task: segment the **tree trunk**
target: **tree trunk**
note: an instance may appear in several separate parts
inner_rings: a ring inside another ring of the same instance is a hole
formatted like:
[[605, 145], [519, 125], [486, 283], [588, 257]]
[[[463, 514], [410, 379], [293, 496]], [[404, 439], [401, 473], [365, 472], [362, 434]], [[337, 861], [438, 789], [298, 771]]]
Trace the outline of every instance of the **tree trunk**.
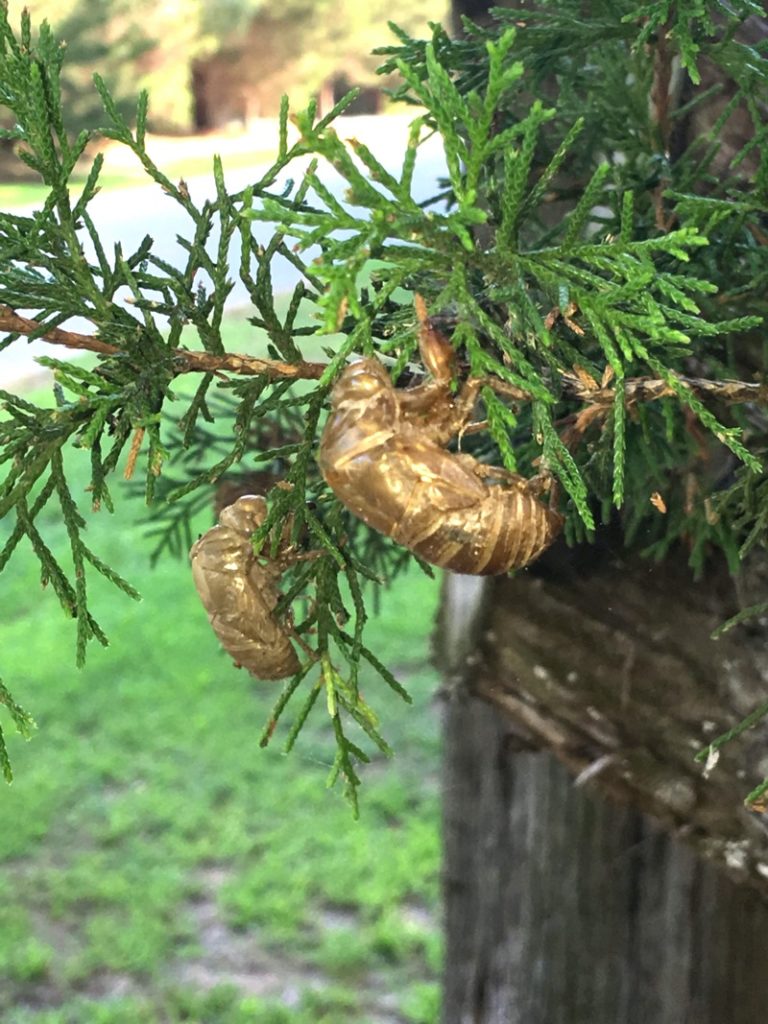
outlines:
[[768, 974], [762, 966], [768, 942], [768, 836], [760, 818], [743, 809], [743, 796], [765, 771], [766, 731], [753, 731], [727, 749], [707, 780], [692, 753], [765, 697], [764, 632], [710, 640], [711, 629], [732, 611], [733, 595], [725, 572], [702, 583], [692, 581], [680, 557], [657, 566], [607, 554], [603, 559], [558, 550], [535, 571], [490, 584], [482, 602], [480, 587], [459, 576], [447, 579], [440, 641], [451, 677], [446, 696], [444, 800], [446, 952], [443, 1024], [764, 1024], [768, 1002]]
[[[742, 799], [768, 772], [768, 730], [762, 726], [727, 747], [707, 778], [693, 755], [768, 697], [765, 621], [712, 640], [710, 632], [734, 612], [765, 597], [765, 567], [750, 569], [738, 595], [724, 567], [712, 567], [706, 581], [692, 581], [681, 551], [658, 566], [611, 550], [603, 536], [601, 549], [568, 552], [559, 546], [526, 573], [485, 584], [453, 576], [446, 581], [437, 648], [449, 681], [446, 687], [444, 794], [444, 885], [446, 936], [443, 1024], [763, 1024], [768, 1018], [768, 828], [766, 815], [745, 811]], [[710, 129], [735, 88], [704, 61], [700, 90], [719, 87], [676, 125], [669, 152], [683, 147]], [[748, 117], [737, 116], [720, 133], [720, 162], [728, 163], [752, 133]], [[490, 0], [452, 0], [453, 25], [460, 32], [462, 13], [485, 22]], [[766, 19], [750, 18], [738, 35], [757, 44], [768, 34]], [[522, 0], [501, 0], [498, 6], [519, 7]], [[688, 94], [669, 98], [678, 104], [691, 100]]]
[[446, 727], [445, 884], [447, 939], [443, 1023], [451, 1024], [765, 1024], [768, 992], [764, 962], [768, 928], [768, 907], [750, 888], [736, 884], [681, 843], [665, 835], [641, 814], [574, 787], [571, 776], [550, 754], [517, 751], [501, 714], [481, 701], [461, 696], [449, 705]]

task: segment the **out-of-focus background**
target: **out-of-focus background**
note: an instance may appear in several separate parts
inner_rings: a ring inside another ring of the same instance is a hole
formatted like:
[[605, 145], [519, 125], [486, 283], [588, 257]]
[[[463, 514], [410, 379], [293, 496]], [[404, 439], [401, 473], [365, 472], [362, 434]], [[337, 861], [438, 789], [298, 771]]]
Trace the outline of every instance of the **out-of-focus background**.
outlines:
[[[217, 647], [183, 561], [162, 557], [150, 568], [153, 540], [139, 523], [146, 514], [141, 495], [126, 485], [113, 516], [102, 510], [88, 522], [92, 545], [144, 594], [138, 606], [107, 589], [93, 595], [112, 647], [92, 651], [84, 671], [74, 669], [74, 632], [51, 593], [41, 590], [36, 560], [19, 556], [4, 573], [0, 599], [0, 650], [16, 696], [34, 715], [40, 728], [30, 744], [8, 736], [17, 779], [0, 793], [0, 1019], [6, 1024], [246, 1024], [399, 1024], [437, 1021], [440, 962], [437, 677], [429, 665], [429, 638], [438, 585], [415, 570], [395, 583], [371, 627], [369, 642], [411, 691], [415, 707], [408, 708], [370, 679], [367, 697], [385, 719], [396, 759], [374, 761], [366, 773], [360, 822], [325, 784], [332, 745], [321, 721], [307, 726], [294, 753], [284, 758], [278, 745], [262, 751], [257, 743], [277, 691], [235, 669]], [[116, 0], [59, 0], [27, 3], [36, 24], [46, 16], [67, 43], [69, 107], [73, 129], [101, 120], [90, 74], [97, 68], [129, 111], [139, 88], [150, 89], [150, 152], [166, 173], [205, 194], [213, 152], [221, 154], [227, 178], [247, 182], [255, 166], [269, 163], [277, 138], [275, 118], [283, 92], [299, 107], [314, 96], [324, 112], [353, 84], [364, 90], [340, 128], [396, 161], [404, 143], [408, 115], [391, 107], [369, 50], [392, 40], [387, 19], [423, 36], [447, 8], [435, 0], [266, 0], [127, 2]], [[100, 226], [115, 241], [128, 231], [173, 240], [177, 227], [131, 155], [107, 146]], [[50, 393], [51, 386], [32, 359], [43, 348], [20, 341], [0, 361], [1, 386]], [[5, 209], [39, 204], [44, 192], [7, 147], [0, 154], [0, 201]], [[244, 310], [230, 309], [226, 347], [246, 352], [254, 341]], [[440, 168], [440, 154], [427, 152], [420, 162], [421, 189], [429, 190]], [[212, 509], [200, 513], [199, 530], [211, 525]], [[10, 15], [18, 22], [23, 3], [10, 0]]]
[[[67, 46], [63, 82], [70, 132], [97, 127], [106, 121], [91, 75], [98, 69], [122, 113], [131, 121], [140, 89], [150, 93], [147, 151], [172, 180], [184, 179], [196, 201], [215, 191], [210, 171], [213, 153], [221, 155], [230, 189], [243, 188], [271, 164], [278, 145], [278, 115], [283, 94], [289, 97], [293, 111], [314, 100], [321, 116], [355, 86], [361, 93], [337, 123], [341, 136], [360, 138], [394, 169], [400, 164], [412, 110], [392, 103], [386, 92], [395, 80], [375, 74], [382, 59], [370, 51], [396, 41], [388, 21], [416, 35], [429, 36], [429, 21], [444, 22], [448, 16], [448, 0], [359, 0], [215, 0], [165, 0], [73, 0], [9, 1], [10, 23], [19, 25], [23, 9], [29, 10], [35, 26], [46, 18]], [[130, 252], [147, 232], [153, 234], [156, 254], [172, 262], [181, 254], [174, 237], [189, 228], [189, 218], [154, 184], [149, 184], [140, 162], [129, 150], [104, 139], [92, 146], [71, 180], [74, 188], [85, 181], [95, 152], [103, 151], [102, 192], [89, 207], [107, 251], [117, 242]], [[12, 141], [0, 139], [0, 203], [5, 210], [41, 204], [47, 193], [36, 174], [15, 155]], [[40, 378], [35, 357], [44, 353], [63, 355], [38, 342], [0, 353], [0, 380], [9, 385]], [[442, 157], [434, 143], [418, 160], [414, 192], [428, 195], [442, 166]], [[246, 291], [240, 286], [228, 299], [231, 308], [246, 301]], [[274, 282], [279, 291], [293, 287], [295, 276]], [[0, 106], [0, 127], [7, 126], [9, 114]]]

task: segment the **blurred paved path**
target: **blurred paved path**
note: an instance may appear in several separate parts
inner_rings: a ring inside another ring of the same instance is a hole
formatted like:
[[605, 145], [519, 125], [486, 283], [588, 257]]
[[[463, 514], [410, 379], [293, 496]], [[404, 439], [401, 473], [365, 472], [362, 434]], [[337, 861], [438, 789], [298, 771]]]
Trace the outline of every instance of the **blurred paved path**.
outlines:
[[[175, 235], [190, 236], [192, 222], [186, 213], [154, 183], [109, 192], [95, 197], [88, 207], [109, 258], [116, 242], [120, 241], [124, 255], [133, 253], [147, 233], [154, 239], [153, 252], [174, 265], [183, 260], [184, 255]], [[341, 137], [354, 137], [364, 141], [388, 170], [398, 174], [407, 138], [408, 117], [398, 116], [368, 117], [338, 119], [337, 129]], [[33, 361], [36, 356], [47, 354], [64, 359], [67, 350], [40, 342], [28, 343], [21, 339], [0, 355], [0, 387], [8, 389], [39, 381], [48, 373]], [[445, 162], [439, 139], [433, 138], [420, 148], [413, 180], [413, 196], [423, 200], [434, 192], [436, 179], [444, 172]], [[270, 164], [228, 171], [224, 155], [225, 180], [230, 191], [237, 191], [260, 177]], [[273, 263], [273, 283], [277, 292], [291, 289], [298, 279], [298, 272], [285, 261], [276, 259]], [[238, 279], [237, 264], [239, 257], [237, 247], [233, 244], [231, 277], [237, 282], [228, 299], [228, 307], [233, 309], [247, 304], [247, 293]], [[193, 199], [198, 203], [215, 195], [212, 175], [190, 179], [188, 185]], [[334, 171], [321, 164], [321, 174], [327, 187], [340, 197], [345, 186]], [[265, 243], [272, 235], [272, 226], [254, 222], [254, 233]], [[72, 320], [67, 327], [91, 334], [90, 325]], [[302, 165], [298, 160], [283, 177], [299, 177]], [[263, 137], [251, 141], [245, 136], [242, 141], [264, 150]], [[215, 236], [207, 244], [212, 252], [217, 242]]]

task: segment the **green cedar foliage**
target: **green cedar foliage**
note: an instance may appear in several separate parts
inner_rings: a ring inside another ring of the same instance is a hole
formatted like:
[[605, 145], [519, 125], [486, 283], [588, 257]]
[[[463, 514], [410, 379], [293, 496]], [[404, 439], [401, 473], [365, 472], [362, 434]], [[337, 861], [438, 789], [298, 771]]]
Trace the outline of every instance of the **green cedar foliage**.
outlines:
[[[101, 116], [101, 102], [91, 83], [91, 68], [98, 67], [122, 113], [129, 117], [135, 104], [136, 78], [141, 59], [155, 44], [154, 35], [148, 34], [149, 18], [127, 17], [116, 0], [89, 0], [88, 4], [43, 4], [54, 20], [57, 39], [66, 40], [66, 58], [59, 78], [62, 97], [63, 114], [68, 130], [75, 132], [93, 126]], [[14, 4], [11, 0], [10, 8], [40, 7], [41, 5]]]
[[[387, 752], [375, 714], [358, 692], [358, 666], [367, 663], [404, 698], [408, 696], [365, 643], [364, 626], [373, 594], [411, 557], [346, 514], [321, 480], [314, 456], [332, 382], [354, 353], [378, 354], [393, 360], [395, 376], [418, 360], [413, 292], [422, 293], [459, 351], [461, 372], [496, 379], [481, 395], [488, 429], [463, 441], [477, 457], [529, 474], [543, 467], [559, 481], [569, 541], [589, 539], [597, 525], [619, 516], [627, 543], [661, 559], [673, 544], [685, 543], [695, 571], [719, 548], [735, 570], [748, 547], [764, 545], [768, 500], [762, 469], [766, 422], [760, 407], [706, 398], [689, 378], [717, 381], [762, 374], [766, 262], [765, 59], [762, 46], [739, 43], [737, 30], [756, 5], [594, 3], [588, 20], [576, 0], [557, 1], [530, 12], [497, 12], [498, 22], [453, 41], [436, 25], [428, 43], [398, 32], [398, 44], [383, 51], [384, 71], [401, 73], [398, 97], [418, 107], [399, 172], [392, 175], [362, 143], [341, 141], [332, 124], [347, 101], [319, 121], [313, 107], [293, 115], [301, 139], [289, 147], [285, 105], [275, 166], [242, 192], [229, 193], [220, 160], [215, 161], [216, 198], [198, 205], [154, 165], [144, 146], [148, 97], [141, 95], [131, 124], [96, 77], [106, 121], [100, 132], [133, 150], [148, 174], [189, 216], [186, 264], [177, 269], [156, 256], [149, 236], [134, 253], [104, 252], [87, 208], [98, 187], [99, 159], [81, 195], [73, 197], [67, 181], [92, 132], [70, 139], [65, 130], [59, 83], [62, 51], [45, 25], [34, 40], [26, 18], [19, 38], [1, 20], [0, 101], [13, 112], [20, 154], [51, 188], [43, 210], [30, 216], [0, 215], [0, 304], [26, 310], [47, 330], [80, 315], [113, 350], [100, 354], [96, 370], [48, 359], [57, 379], [57, 408], [43, 409], [5, 391], [0, 429], [0, 513], [10, 525], [0, 556], [1, 569], [22, 539], [30, 543], [65, 610], [76, 620], [78, 661], [91, 639], [106, 642], [88, 603], [88, 579], [99, 572], [131, 597], [136, 594], [83, 540], [84, 515], [67, 482], [68, 459], [90, 460], [92, 506], [111, 511], [110, 478], [139, 438], [147, 503], [154, 509], [158, 556], [183, 553], [191, 539], [190, 518], [225, 475], [260, 469], [282, 480], [269, 494], [270, 515], [254, 544], [275, 545], [289, 516], [294, 541], [321, 553], [286, 574], [284, 608], [296, 599], [296, 630], [314, 654], [284, 689], [261, 741], [266, 743], [290, 705], [289, 748], [315, 706], [326, 706], [338, 745], [333, 771], [355, 804], [359, 764], [368, 757], [353, 729]], [[240, 275], [255, 308], [249, 322], [267, 333], [269, 358], [295, 364], [315, 337], [327, 357], [321, 377], [310, 380], [207, 371], [191, 391], [174, 384], [189, 368], [178, 349], [188, 346], [223, 359], [222, 318], [231, 283], [225, 256], [232, 241], [240, 247]], [[696, 84], [705, 57], [727, 84], [727, 101], [704, 137], [677, 148], [679, 130], [701, 99], [648, 102], [665, 69]], [[420, 143], [437, 131], [444, 148], [448, 175], [430, 202], [416, 202], [410, 186]], [[67, 523], [73, 574], [47, 546], [37, 517], [52, 502]], [[282, 256], [302, 275], [284, 316], [276, 310], [269, 266]], [[753, 137], [722, 165], [719, 134], [740, 109], [752, 120]], [[646, 402], [635, 397], [638, 377], [665, 381], [665, 396]], [[317, 173], [321, 163], [332, 166], [347, 186], [343, 205]], [[260, 247], [251, 233], [254, 220], [273, 225], [272, 242]], [[19, 726], [27, 721], [3, 690], [0, 695]], [[287, 191], [275, 184], [285, 169], [297, 176]], [[96, 256], [86, 258], [78, 230], [88, 235]]]

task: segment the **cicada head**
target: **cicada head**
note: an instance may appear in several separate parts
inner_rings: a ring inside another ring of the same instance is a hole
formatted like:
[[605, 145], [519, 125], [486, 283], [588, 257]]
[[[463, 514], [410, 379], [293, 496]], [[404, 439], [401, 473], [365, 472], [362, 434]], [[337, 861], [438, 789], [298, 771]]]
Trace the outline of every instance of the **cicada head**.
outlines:
[[379, 361], [374, 359], [362, 359], [349, 364], [343, 372], [332, 393], [332, 404], [335, 409], [341, 410], [350, 405], [366, 404], [382, 393], [389, 393], [392, 389], [391, 380], [387, 371]]
[[398, 415], [398, 406], [393, 386], [388, 372], [378, 360], [367, 358], [348, 364], [331, 393], [331, 414], [327, 423], [323, 444], [335, 447], [335, 440], [343, 438], [342, 448], [346, 450], [350, 445], [354, 447], [358, 441], [382, 430], [394, 430]]
[[226, 527], [244, 536], [249, 536], [255, 532], [257, 528], [263, 524], [267, 515], [267, 504], [265, 498], [260, 495], [243, 495], [232, 504], [222, 510], [219, 517], [220, 526]]

